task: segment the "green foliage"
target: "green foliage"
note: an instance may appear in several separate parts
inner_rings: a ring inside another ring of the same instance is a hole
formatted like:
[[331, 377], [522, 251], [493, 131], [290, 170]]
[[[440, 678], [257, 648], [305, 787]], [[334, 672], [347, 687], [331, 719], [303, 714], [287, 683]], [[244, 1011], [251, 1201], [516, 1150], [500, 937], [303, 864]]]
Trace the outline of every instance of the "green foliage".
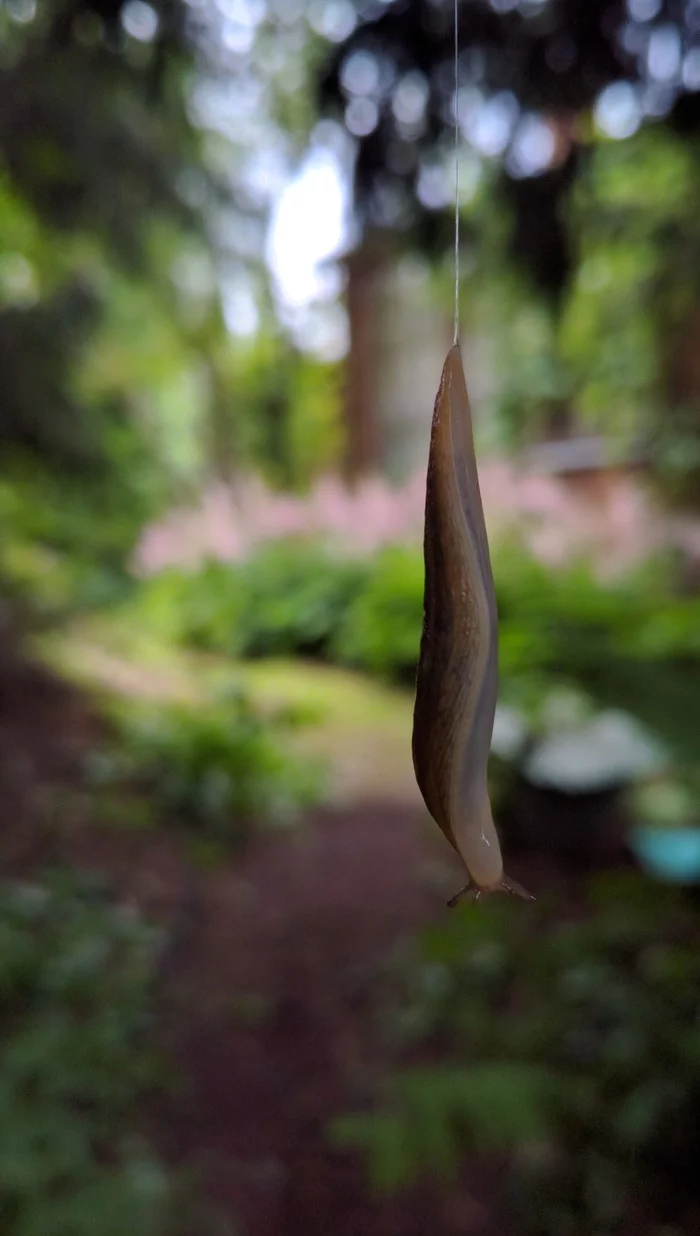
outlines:
[[700, 401], [697, 397], [679, 401], [673, 409], [673, 413], [657, 419], [650, 429], [648, 435], [649, 450], [655, 464], [655, 471], [664, 495], [669, 502], [687, 510], [689, 508], [697, 512], [698, 506], [698, 491], [697, 478], [700, 473], [700, 435], [697, 430], [700, 423]]
[[[152, 28], [143, 39], [134, 33], [126, 0], [47, 1], [41, 4], [1, 8], [0, 113], [0, 364], [3, 374], [0, 433], [4, 443], [1, 484], [15, 491], [12, 505], [0, 499], [0, 540], [12, 549], [13, 563], [0, 563], [0, 576], [42, 612], [106, 600], [107, 576], [122, 573], [138, 533], [171, 493], [201, 474], [202, 451], [191, 448], [209, 414], [212, 393], [198, 377], [226, 336], [213, 272], [206, 289], [189, 290], [182, 264], [213, 265], [203, 214], [215, 194], [206, 168], [201, 135], [189, 119], [190, 71], [194, 58], [186, 7], [180, 0], [156, 0], [140, 14]], [[62, 559], [48, 586], [27, 564], [33, 551]], [[207, 311], [215, 325], [204, 338], [191, 332], [192, 317]], [[185, 204], [185, 183], [194, 181], [199, 191], [197, 208]], [[19, 580], [12, 573], [17, 557], [24, 561]], [[228, 199], [221, 188], [216, 194], [219, 207]]]
[[423, 566], [421, 556], [396, 546], [382, 551], [373, 559], [350, 559], [331, 554], [322, 544], [290, 538], [262, 546], [251, 558], [237, 565], [210, 561], [192, 574], [169, 569], [146, 583], [130, 606], [131, 614], [146, 629], [195, 648], [227, 654], [253, 657], [282, 655], [317, 656], [348, 663], [401, 681], [415, 674], [423, 606]]
[[[190, 217], [175, 189], [175, 177], [196, 150], [195, 136], [186, 114], [184, 92], [176, 74], [184, 68], [190, 52], [182, 35], [184, 14], [180, 0], [155, 0], [154, 9], [159, 11], [155, 40], [140, 47], [127, 37], [120, 21], [125, 2], [107, 4], [85, 0], [67, 6], [59, 0], [47, 0], [26, 23], [11, 23], [7, 30], [14, 54], [6, 55], [0, 67], [0, 86], [4, 101], [0, 122], [0, 150], [21, 195], [59, 235], [79, 232], [96, 237], [125, 263], [139, 266], [150, 219], [155, 214], [167, 214], [181, 222]], [[84, 100], [89, 97], [93, 105], [86, 110]]]
[[262, 546], [252, 558], [240, 564], [206, 563], [199, 571], [187, 574], [171, 569], [148, 582], [135, 602], [137, 616], [145, 627], [198, 649], [234, 655], [261, 656], [294, 654], [305, 655], [328, 655], [331, 642], [351, 601], [357, 596], [371, 568], [366, 563], [334, 557], [321, 544], [290, 539]]
[[561, 350], [559, 320], [549, 305], [534, 296], [530, 285], [504, 257], [504, 249], [508, 242], [504, 221], [495, 199], [497, 188], [489, 179], [474, 204], [474, 224], [478, 229], [481, 242], [474, 252], [475, 267], [470, 283], [473, 289], [464, 309], [472, 336], [481, 342], [489, 357], [490, 389], [484, 396], [483, 432], [489, 432], [493, 449], [508, 450], [548, 437], [551, 417], [570, 405], [573, 389], [571, 368]]
[[440, 1049], [440, 1064], [403, 1069], [391, 1079], [376, 1116], [348, 1117], [338, 1130], [345, 1143], [366, 1147], [377, 1184], [398, 1188], [425, 1172], [453, 1172], [461, 1162], [465, 1147], [510, 1152], [512, 1201], [525, 1231], [550, 1236], [563, 1232], [586, 1236], [614, 1231], [619, 1220], [639, 1205], [644, 1231], [655, 1232], [662, 1219], [678, 1223], [697, 1201], [697, 1181], [688, 1170], [697, 1153], [697, 1123], [700, 1106], [700, 1040], [696, 1012], [700, 963], [695, 946], [698, 914], [674, 894], [661, 892], [638, 876], [601, 879], [591, 887], [586, 918], [562, 923], [558, 906], [539, 903], [528, 917], [510, 903], [462, 907], [446, 925], [431, 929], [399, 977], [388, 1021], [401, 1050]]
[[562, 322], [561, 344], [563, 360], [570, 366], [576, 407], [603, 432], [615, 431], [628, 439], [648, 434], [667, 419], [658, 415], [665, 397], [665, 350], [697, 296], [697, 281], [693, 273], [700, 240], [695, 209], [699, 169], [693, 151], [669, 133], [646, 129], [624, 144], [598, 142], [574, 196], [572, 219], [578, 233], [579, 261]]
[[127, 604], [129, 616], [142, 630], [165, 640], [205, 651], [236, 655], [242, 651], [243, 643], [242, 627], [246, 604], [240, 572], [234, 566], [213, 560], [206, 562], [197, 572], [185, 572], [174, 568], [166, 570], [148, 580]]
[[243, 621], [243, 650], [249, 655], [257, 656], [296, 653], [303, 655], [324, 655], [349, 605], [362, 587], [368, 568], [364, 562], [335, 557], [321, 545], [290, 539], [279, 543], [265, 546], [241, 568], [242, 587], [247, 597], [247, 606]]
[[290, 476], [293, 488], [304, 488], [316, 477], [335, 468], [340, 457], [342, 442], [341, 416], [342, 370], [338, 364], [325, 364], [299, 357], [293, 374], [290, 395], [288, 447]]
[[411, 1069], [391, 1077], [387, 1085], [386, 1110], [369, 1115], [340, 1117], [330, 1129], [334, 1143], [342, 1148], [363, 1147], [368, 1151], [372, 1186], [385, 1194], [406, 1187], [427, 1172], [447, 1180], [458, 1170], [462, 1140], [466, 1133], [477, 1150], [510, 1150], [539, 1135], [548, 1122], [557, 1087], [547, 1070], [500, 1062]]
[[631, 803], [636, 819], [647, 825], [676, 828], [690, 825], [695, 827], [700, 819], [700, 785], [696, 773], [695, 777], [675, 778], [667, 777], [659, 778], [635, 788], [631, 795]]
[[134, 587], [126, 572], [124, 559], [135, 538], [146, 504], [139, 492], [139, 477], [125, 472], [121, 478], [87, 479], [83, 484], [69, 483], [53, 469], [17, 463], [0, 478], [0, 579], [5, 592], [25, 602], [40, 620], [56, 619], [76, 610], [116, 603]]
[[[469, 296], [463, 307], [471, 333], [488, 355], [489, 389], [484, 395], [484, 419], [494, 442], [508, 450], [547, 436], [563, 420], [613, 439], [622, 448], [646, 445], [652, 469], [668, 494], [691, 503], [697, 491], [698, 400], [693, 375], [678, 390], [677, 371], [683, 368], [683, 355], [696, 353], [694, 310], [697, 303], [700, 236], [696, 204], [700, 183], [700, 165], [695, 147], [681, 136], [657, 125], [644, 127], [625, 142], [592, 138], [580, 163], [571, 195], [562, 202], [572, 243], [572, 269], [556, 310], [520, 276], [513, 261], [508, 214], [499, 191], [497, 169], [482, 164], [472, 200], [465, 208], [464, 257], [470, 263]], [[522, 235], [539, 236], [538, 228]]]
[[[535, 561], [517, 544], [495, 548], [494, 565], [499, 613], [501, 698], [533, 714], [549, 687], [558, 682], [579, 686], [599, 702], [627, 708], [693, 760], [693, 737], [698, 723], [700, 631], [700, 599], [675, 593], [672, 562], [657, 559], [627, 577], [603, 585], [585, 561], [554, 570]], [[239, 656], [297, 655], [316, 656], [350, 665], [410, 685], [415, 678], [423, 613], [423, 564], [420, 552], [400, 547], [385, 548], [367, 560], [350, 560], [332, 555], [320, 544], [289, 539], [265, 546], [246, 562], [230, 565], [211, 562], [193, 574], [168, 571], [148, 582], [131, 605], [131, 617], [144, 629], [192, 647]]]
[[205, 842], [242, 845], [256, 827], [289, 825], [297, 821], [301, 809], [317, 800], [321, 786], [321, 771], [315, 764], [287, 753], [285, 744], [294, 726], [293, 717], [263, 718], [242, 693], [227, 693], [214, 703], [200, 710], [181, 706], [139, 709], [132, 704], [118, 711], [119, 734], [112, 750], [95, 753], [86, 770], [94, 786], [131, 787], [144, 796], [158, 822], [181, 827]]
[[565, 668], [576, 674], [590, 672], [608, 658], [629, 658], [637, 662], [671, 659], [695, 658], [700, 651], [700, 599], [675, 594], [671, 564], [659, 558], [615, 582], [603, 584], [595, 576], [590, 563], [583, 561], [553, 571], [522, 552], [516, 544], [497, 551], [495, 568], [500, 619], [504, 633], [502, 660], [507, 673], [535, 664], [545, 668]]
[[262, 330], [253, 341], [240, 345], [231, 382], [232, 387], [236, 438], [241, 456], [273, 484], [293, 491], [306, 489], [311, 480], [336, 466], [341, 444], [341, 371], [339, 365], [320, 362], [298, 352], [275, 334]]
[[400, 547], [389, 547], [379, 552], [373, 560], [370, 577], [345, 614], [334, 644], [334, 651], [340, 660], [398, 681], [409, 682], [415, 678], [423, 616], [424, 569], [422, 555]]
[[137, 918], [106, 904], [97, 887], [76, 879], [53, 875], [44, 886], [0, 886], [0, 1006], [2, 1022], [0, 1057], [0, 1225], [7, 1236], [124, 1236], [133, 1231], [153, 1236], [164, 1231], [170, 1185], [164, 1169], [139, 1132], [137, 1104], [157, 1078], [157, 1070], [142, 1037], [149, 1024], [152, 974], [157, 936]]

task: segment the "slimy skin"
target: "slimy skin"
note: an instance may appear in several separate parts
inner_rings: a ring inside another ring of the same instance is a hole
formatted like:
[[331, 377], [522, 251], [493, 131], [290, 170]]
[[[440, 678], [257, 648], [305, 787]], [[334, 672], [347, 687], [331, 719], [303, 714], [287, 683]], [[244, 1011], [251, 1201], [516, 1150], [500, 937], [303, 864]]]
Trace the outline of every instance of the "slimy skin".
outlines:
[[425, 572], [424, 621], [417, 678], [412, 747], [415, 776], [429, 812], [461, 858], [469, 874], [469, 884], [450, 901], [451, 906], [467, 892], [472, 898], [501, 889], [529, 899], [529, 894], [504, 876], [500, 846], [488, 796], [487, 772], [498, 690], [498, 621], [493, 577], [477, 472], [471, 416], [460, 350], [455, 344], [446, 357], [433, 415], [427, 482], [424, 545]]

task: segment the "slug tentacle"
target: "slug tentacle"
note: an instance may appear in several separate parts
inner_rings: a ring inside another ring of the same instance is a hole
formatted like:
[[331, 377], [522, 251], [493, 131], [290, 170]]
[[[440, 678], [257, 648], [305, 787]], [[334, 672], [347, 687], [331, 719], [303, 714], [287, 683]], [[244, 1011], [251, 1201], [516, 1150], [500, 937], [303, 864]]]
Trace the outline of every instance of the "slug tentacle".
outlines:
[[453, 908], [464, 899], [474, 902], [480, 900], [487, 892], [500, 891], [531, 901], [535, 900], [534, 896], [515, 881], [504, 875], [497, 889], [483, 889], [469, 882], [447, 901], [448, 908]]
[[501, 881], [500, 888], [503, 891], [529, 901], [534, 901], [535, 897], [527, 891], [524, 887], [514, 880], [504, 875]]
[[488, 798], [487, 772], [497, 697], [497, 607], [475, 456], [470, 410], [459, 346], [455, 344], [446, 357], [433, 415], [427, 482], [424, 545], [425, 571], [424, 620], [417, 679], [413, 734], [413, 760], [417, 781], [428, 810], [462, 859], [470, 876], [470, 884], [453, 901], [501, 888], [528, 897], [521, 888], [504, 877], [500, 846]]

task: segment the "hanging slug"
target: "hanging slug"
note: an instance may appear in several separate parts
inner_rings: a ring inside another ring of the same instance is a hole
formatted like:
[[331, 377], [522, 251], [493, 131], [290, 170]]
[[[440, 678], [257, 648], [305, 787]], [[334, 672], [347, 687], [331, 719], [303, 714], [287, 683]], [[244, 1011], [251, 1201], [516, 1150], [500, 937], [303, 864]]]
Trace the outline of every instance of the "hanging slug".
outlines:
[[470, 410], [460, 350], [456, 343], [446, 357], [433, 415], [427, 481], [424, 544], [425, 574], [424, 621], [417, 678], [412, 747], [416, 779], [428, 810], [464, 862], [470, 882], [447, 904], [453, 905], [467, 893], [473, 900], [488, 892], [502, 890], [532, 899], [528, 893], [504, 875], [500, 846], [488, 796], [487, 770], [497, 699], [498, 639], [496, 600], [477, 471]]

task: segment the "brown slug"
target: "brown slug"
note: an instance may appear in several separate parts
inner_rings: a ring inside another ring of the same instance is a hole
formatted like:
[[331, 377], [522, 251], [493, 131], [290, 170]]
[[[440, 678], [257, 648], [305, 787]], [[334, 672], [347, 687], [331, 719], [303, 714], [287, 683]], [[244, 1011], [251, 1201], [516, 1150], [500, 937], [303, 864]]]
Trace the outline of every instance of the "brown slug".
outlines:
[[425, 578], [424, 619], [416, 686], [412, 747], [416, 780], [429, 812], [463, 861], [470, 881], [448, 904], [453, 906], [465, 893], [474, 899], [499, 889], [531, 899], [527, 892], [504, 875], [500, 844], [492, 816], [487, 783], [487, 769], [496, 707], [498, 678], [498, 617], [488, 542], [479, 485], [468, 396], [459, 346], [455, 344], [447, 355], [434, 408], [428, 465], [424, 541]]

